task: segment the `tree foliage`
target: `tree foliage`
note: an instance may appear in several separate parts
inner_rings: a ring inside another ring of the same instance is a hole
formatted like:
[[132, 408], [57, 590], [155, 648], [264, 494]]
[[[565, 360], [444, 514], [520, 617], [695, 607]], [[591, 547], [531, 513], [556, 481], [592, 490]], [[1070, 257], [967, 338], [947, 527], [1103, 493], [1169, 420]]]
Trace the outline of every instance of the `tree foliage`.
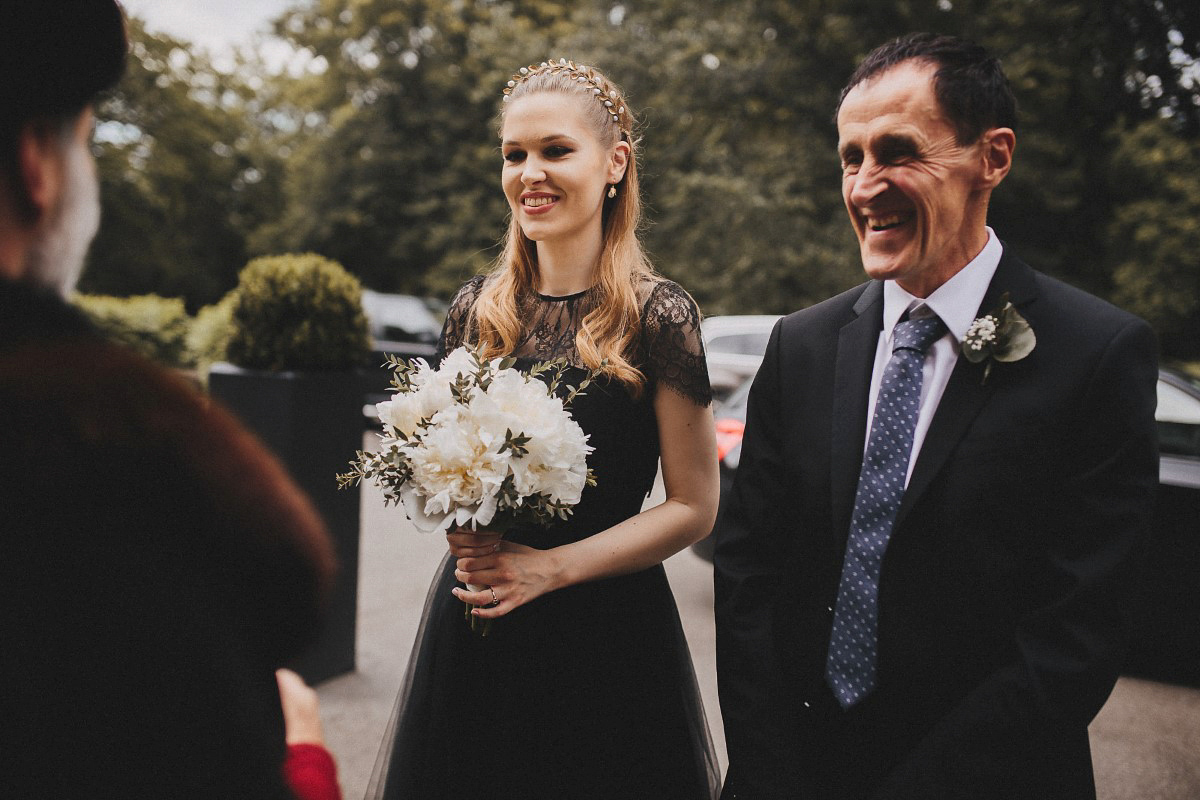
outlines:
[[1182, 139], [1172, 133], [1164, 120], [1149, 120], [1120, 136], [1111, 161], [1111, 182], [1114, 188], [1114, 210], [1105, 241], [1113, 273], [1115, 301], [1151, 322], [1168, 348], [1167, 353], [1182, 358], [1195, 358], [1200, 352], [1200, 231], [1200, 141]]
[[486, 267], [506, 223], [495, 117], [503, 84], [517, 66], [559, 55], [599, 65], [623, 87], [641, 118], [643, 184], [651, 221], [643, 235], [661, 271], [688, 286], [707, 313], [781, 312], [807, 305], [861, 280], [861, 266], [841, 198], [833, 115], [842, 83], [870, 48], [913, 29], [973, 37], [1002, 58], [1017, 94], [1022, 115], [1014, 170], [993, 197], [989, 221], [1009, 246], [1039, 268], [1127, 305], [1155, 322], [1168, 355], [1200, 356], [1195, 329], [1198, 279], [1196, 142], [1200, 134], [1200, 12], [1191, 0], [1071, 0], [1050, 4], [1033, 0], [692, 0], [584, 0], [572, 5], [536, 0], [306, 0], [278, 20], [277, 33], [310, 59], [308, 70], [272, 77], [256, 64], [198, 93], [203, 61], [194, 58], [181, 78], [176, 42], [134, 31], [145, 46], [109, 115], [151, 136], [126, 145], [105, 144], [101, 161], [112, 208], [97, 256], [111, 280], [129, 283], [127, 291], [179, 292], [192, 303], [220, 296], [247, 255], [308, 249], [338, 260], [373, 289], [449, 295], [462, 279]]
[[81, 285], [83, 291], [113, 294], [155, 293], [183, 297], [191, 308], [218, 300], [236, 281], [237, 271], [247, 262], [246, 236], [268, 219], [279, 205], [279, 170], [248, 113], [257, 81], [252, 72], [229, 74], [216, 71], [204, 53], [166, 35], [148, 33], [137, 19], [130, 20], [131, 51], [126, 74], [119, 86], [98, 105], [96, 149], [104, 220]]

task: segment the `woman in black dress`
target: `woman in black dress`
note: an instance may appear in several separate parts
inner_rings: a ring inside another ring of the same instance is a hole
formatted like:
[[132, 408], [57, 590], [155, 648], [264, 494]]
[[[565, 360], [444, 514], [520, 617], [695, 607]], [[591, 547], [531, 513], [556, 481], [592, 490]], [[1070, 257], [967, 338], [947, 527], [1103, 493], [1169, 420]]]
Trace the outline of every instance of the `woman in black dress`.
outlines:
[[[503, 252], [491, 274], [468, 281], [453, 300], [439, 347], [441, 357], [461, 344], [484, 343], [488, 356], [514, 355], [523, 368], [537, 361], [564, 357], [570, 365], [566, 383], [577, 384], [591, 368], [601, 374], [570, 409], [595, 448], [588, 461], [597, 478], [568, 520], [545, 527], [514, 528], [503, 535], [459, 530], [448, 535], [450, 552], [435, 580], [369, 796], [420, 800], [477, 797], [485, 800], [587, 798], [714, 799], [720, 783], [715, 758], [679, 617], [661, 561], [709, 532], [715, 515], [718, 483], [710, 394], [696, 304], [678, 285], [654, 274], [635, 236], [640, 216], [634, 120], [619, 89], [595, 69], [559, 60], [522, 69], [506, 88], [502, 128], [502, 185], [513, 214]], [[482, 606], [473, 613], [490, 622], [490, 634], [481, 638], [464, 620], [463, 601]], [[661, 460], [666, 501], [641, 512]], [[466, 583], [486, 588], [469, 593]]]

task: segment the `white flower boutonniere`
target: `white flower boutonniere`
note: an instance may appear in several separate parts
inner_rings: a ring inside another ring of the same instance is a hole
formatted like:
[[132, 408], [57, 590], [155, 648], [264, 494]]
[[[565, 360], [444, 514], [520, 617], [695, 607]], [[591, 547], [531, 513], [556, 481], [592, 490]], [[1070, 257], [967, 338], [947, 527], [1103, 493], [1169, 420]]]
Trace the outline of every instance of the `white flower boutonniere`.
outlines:
[[1036, 337], [1027, 320], [1020, 315], [1009, 300], [1009, 294], [1002, 295], [1000, 308], [982, 317], [975, 319], [967, 331], [962, 341], [962, 354], [972, 363], [987, 362], [981, 383], [985, 383], [995, 362], [1016, 362], [1026, 357], [1036, 347]]

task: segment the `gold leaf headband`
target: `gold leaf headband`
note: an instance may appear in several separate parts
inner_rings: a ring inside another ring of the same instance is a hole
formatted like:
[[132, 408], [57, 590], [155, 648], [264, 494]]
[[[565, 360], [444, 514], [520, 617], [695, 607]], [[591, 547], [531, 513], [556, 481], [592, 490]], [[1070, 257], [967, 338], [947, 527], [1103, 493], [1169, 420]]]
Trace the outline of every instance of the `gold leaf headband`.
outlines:
[[604, 107], [613, 121], [623, 131], [629, 131], [628, 117], [625, 107], [617, 96], [605, 90], [593, 69], [565, 59], [556, 61], [544, 61], [539, 64], [521, 68], [508, 82], [503, 91], [505, 101], [510, 100], [513, 91], [517, 85], [537, 74], [552, 74], [565, 73], [579, 84], [581, 88], [595, 97]]

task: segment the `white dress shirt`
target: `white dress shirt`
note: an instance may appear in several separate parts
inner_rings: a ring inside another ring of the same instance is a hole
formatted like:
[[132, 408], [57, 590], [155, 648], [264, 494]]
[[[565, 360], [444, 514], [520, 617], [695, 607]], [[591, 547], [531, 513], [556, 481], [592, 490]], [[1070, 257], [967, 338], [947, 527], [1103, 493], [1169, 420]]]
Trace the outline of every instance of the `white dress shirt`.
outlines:
[[949, 280], [924, 299], [914, 297], [892, 280], [884, 281], [883, 327], [880, 334], [873, 370], [867, 419], [867, 442], [885, 365], [891, 357], [894, 328], [906, 311], [921, 317], [917, 310], [926, 307], [942, 319], [949, 331], [930, 346], [925, 356], [920, 404], [906, 479], [906, 486], [935, 412], [960, 352], [960, 343], [974, 320], [1002, 255], [1002, 245], [989, 226], [987, 243], [977, 256]]

